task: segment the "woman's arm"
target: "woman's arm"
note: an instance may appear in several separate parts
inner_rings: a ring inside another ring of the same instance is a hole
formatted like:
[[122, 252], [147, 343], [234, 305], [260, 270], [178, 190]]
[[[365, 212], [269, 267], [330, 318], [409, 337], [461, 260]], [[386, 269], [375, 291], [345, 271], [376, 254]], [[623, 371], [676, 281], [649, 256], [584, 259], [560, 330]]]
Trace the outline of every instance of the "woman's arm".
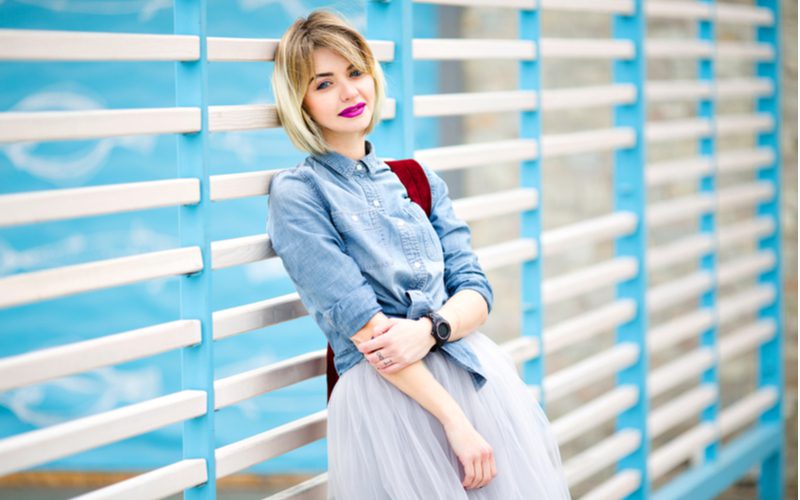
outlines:
[[[488, 317], [488, 306], [483, 296], [478, 292], [472, 289], [464, 289], [461, 290], [451, 297], [447, 301], [438, 312], [442, 316], [451, 324], [451, 335], [449, 341], [452, 342], [461, 339], [474, 331], [486, 321]], [[432, 327], [432, 321], [426, 317], [420, 318], [425, 321]]]

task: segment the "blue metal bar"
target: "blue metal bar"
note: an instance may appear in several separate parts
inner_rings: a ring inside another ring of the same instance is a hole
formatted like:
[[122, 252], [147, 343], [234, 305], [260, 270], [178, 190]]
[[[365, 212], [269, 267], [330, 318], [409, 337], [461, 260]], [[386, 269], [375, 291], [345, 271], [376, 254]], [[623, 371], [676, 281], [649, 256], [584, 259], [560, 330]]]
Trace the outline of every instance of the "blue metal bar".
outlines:
[[541, 50], [540, 9], [520, 10], [519, 17], [519, 39], [533, 42], [536, 47], [534, 60], [521, 60], [519, 70], [519, 90], [535, 92], [536, 101], [534, 109], [520, 112], [520, 138], [536, 140], [537, 153], [535, 159], [523, 161], [520, 168], [521, 187], [535, 189], [539, 200], [537, 208], [521, 213], [520, 233], [522, 238], [531, 239], [536, 243], [536, 258], [524, 262], [522, 266], [521, 286], [522, 290], [521, 302], [522, 306], [521, 335], [532, 338], [539, 345], [539, 355], [523, 364], [522, 379], [529, 385], [538, 385], [540, 389], [540, 404], [544, 409], [546, 405], [546, 395], [544, 391], [545, 359], [543, 336], [543, 314], [541, 294], [542, 272], [542, 247], [541, 242], [542, 232], [541, 213], [542, 193], [541, 170], [542, 160], [541, 109]]
[[[784, 344], [781, 233], [781, 117], [781, 54], [780, 31], [781, 13], [780, 2], [776, 0], [758, 0], [757, 5], [772, 10], [774, 22], [769, 26], [759, 26], [756, 30], [756, 42], [770, 44], [774, 51], [774, 59], [755, 63], [756, 77], [769, 78], [773, 85], [773, 95], [757, 98], [756, 111], [760, 113], [769, 113], [774, 121], [774, 128], [770, 131], [758, 134], [756, 142], [759, 147], [770, 147], [774, 153], [774, 159], [771, 164], [757, 171], [757, 180], [770, 182], [774, 188], [774, 198], [758, 205], [756, 210], [759, 217], [768, 217], [774, 222], [774, 234], [758, 240], [758, 251], [770, 250], [775, 257], [775, 267], [758, 276], [758, 284], [770, 284], [775, 290], [775, 301], [758, 312], [758, 320], [772, 320], [776, 327], [776, 335], [770, 340], [759, 347], [757, 383], [757, 388], [773, 387], [777, 389], [778, 399], [774, 406], [762, 414], [759, 419], [760, 425], [777, 425], [783, 432], [784, 395], [785, 387], [783, 342]], [[758, 483], [759, 499], [783, 498], [786, 455], [785, 440], [781, 438], [779, 447], [761, 465]]]
[[629, 60], [615, 60], [613, 64], [613, 80], [615, 84], [630, 84], [636, 87], [636, 99], [633, 103], [616, 105], [613, 111], [614, 127], [627, 127], [635, 130], [636, 142], [631, 148], [617, 149], [614, 154], [614, 210], [636, 214], [638, 222], [635, 231], [615, 240], [615, 257], [634, 257], [639, 265], [637, 275], [631, 279], [618, 285], [616, 292], [617, 300], [632, 300], [636, 305], [636, 313], [633, 319], [617, 328], [616, 343], [634, 343], [640, 347], [639, 358], [636, 363], [618, 373], [616, 382], [617, 386], [635, 386], [639, 397], [636, 404], [619, 415], [616, 424], [616, 431], [635, 429], [641, 434], [641, 441], [638, 448], [618, 462], [616, 471], [635, 470], [639, 472], [641, 479], [639, 487], [625, 498], [632, 499], [648, 498], [650, 484], [647, 463], [650, 447], [647, 420], [649, 412], [648, 394], [646, 384], [649, 368], [648, 352], [646, 338], [648, 329], [647, 306], [647, 256], [646, 209], [647, 187], [645, 180], [646, 140], [644, 131], [646, 116], [645, 102], [646, 56], [644, 48], [646, 25], [643, 0], [635, 0], [633, 13], [613, 16], [613, 39], [631, 41], [635, 48], [635, 57]]
[[[704, 195], [715, 196], [716, 186], [716, 111], [715, 93], [705, 99], [701, 99], [698, 104], [698, 116], [711, 122], [711, 134], [700, 138], [698, 145], [700, 156], [710, 160], [715, 167], [711, 173], [702, 177], [699, 182], [699, 191]], [[714, 284], [700, 299], [700, 307], [716, 314], [717, 308], [717, 249], [715, 248], [700, 258], [700, 269], [713, 277]], [[717, 388], [717, 399], [702, 411], [700, 419], [704, 422], [716, 422], [719, 417], [719, 400], [720, 388], [718, 362], [715, 358], [714, 364], [701, 374], [701, 384], [711, 384]], [[713, 54], [707, 58], [700, 58], [698, 62], [698, 79], [709, 84], [710, 88], [715, 88], [715, 63]], [[715, 44], [715, 19], [703, 19], [698, 22], [698, 37], [700, 41]], [[700, 232], [716, 241], [716, 214], [713, 210], [702, 215], [700, 219]], [[718, 323], [716, 319], [712, 324], [700, 337], [700, 345], [717, 352]], [[715, 460], [719, 451], [719, 437], [707, 444], [704, 453], [704, 458], [706, 462]], [[710, 6], [713, 12], [715, 0], [701, 0], [701, 2]]]
[[186, 500], [216, 499], [213, 348], [212, 317], [212, 270], [209, 226], [211, 218], [211, 204], [209, 192], [208, 150], [208, 129], [206, 19], [206, 0], [174, 0], [174, 30], [176, 34], [199, 36], [200, 43], [200, 57], [197, 61], [178, 62], [175, 67], [176, 87], [176, 107], [196, 107], [201, 110], [202, 128], [199, 132], [178, 135], [177, 143], [178, 178], [200, 178], [200, 203], [182, 206], [179, 212], [180, 245], [201, 247], [204, 270], [180, 278], [180, 314], [182, 319], [200, 319], [203, 339], [200, 344], [182, 349], [182, 389], [204, 390], [207, 394], [206, 414], [185, 422], [183, 428], [183, 458], [203, 458], [207, 466], [207, 482], [183, 492]]
[[386, 40], [394, 43], [394, 59], [383, 66], [387, 84], [387, 97], [394, 97], [396, 104], [395, 119], [385, 120], [374, 129], [371, 135], [371, 142], [380, 146], [380, 156], [402, 159], [412, 157], [414, 152], [414, 114], [413, 110], [414, 84], [413, 76], [414, 66], [412, 49], [413, 29], [413, 5], [411, 1], [391, 1], [371, 0], [366, 5], [367, 13], [366, 38], [370, 40]]

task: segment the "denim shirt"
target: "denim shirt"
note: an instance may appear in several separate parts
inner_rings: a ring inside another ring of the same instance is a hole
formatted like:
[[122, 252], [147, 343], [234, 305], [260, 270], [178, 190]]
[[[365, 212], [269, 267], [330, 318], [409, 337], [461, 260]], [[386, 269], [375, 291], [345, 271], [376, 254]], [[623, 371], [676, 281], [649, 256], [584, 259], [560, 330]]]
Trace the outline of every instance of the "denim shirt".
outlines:
[[[279, 256], [304, 305], [326, 335], [334, 353], [334, 365], [340, 375], [365, 358], [350, 339], [380, 310], [387, 316], [417, 319], [427, 312], [439, 310], [451, 296], [463, 289], [473, 289], [483, 296], [491, 313], [493, 291], [471, 247], [471, 232], [467, 224], [455, 215], [445, 181], [427, 166], [422, 165], [431, 187], [432, 206], [430, 219], [419, 205], [411, 201], [403, 184], [390, 168], [377, 157], [372, 144], [365, 140], [366, 155], [358, 162], [336, 152], [308, 156], [298, 165], [273, 175], [269, 190], [267, 230], [275, 253]], [[457, 365], [470, 373], [476, 390], [486, 383], [485, 373], [473, 349], [460, 339], [445, 343], [440, 349]]]

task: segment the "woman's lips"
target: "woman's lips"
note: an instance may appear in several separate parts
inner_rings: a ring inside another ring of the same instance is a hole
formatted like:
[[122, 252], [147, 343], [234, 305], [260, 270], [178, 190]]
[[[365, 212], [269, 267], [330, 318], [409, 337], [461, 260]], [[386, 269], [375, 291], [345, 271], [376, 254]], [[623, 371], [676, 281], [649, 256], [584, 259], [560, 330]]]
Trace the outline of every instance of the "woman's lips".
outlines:
[[347, 117], [354, 117], [359, 115], [362, 113], [366, 103], [360, 103], [360, 104], [350, 107], [339, 113], [340, 116]]

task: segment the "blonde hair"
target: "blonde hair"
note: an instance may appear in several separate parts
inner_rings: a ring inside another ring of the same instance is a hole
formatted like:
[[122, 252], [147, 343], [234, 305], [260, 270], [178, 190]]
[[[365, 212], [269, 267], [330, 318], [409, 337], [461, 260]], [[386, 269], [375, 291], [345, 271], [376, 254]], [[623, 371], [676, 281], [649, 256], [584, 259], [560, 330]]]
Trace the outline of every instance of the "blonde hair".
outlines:
[[280, 39], [275, 53], [272, 83], [278, 118], [286, 133], [297, 148], [315, 154], [324, 154], [332, 150], [324, 139], [321, 128], [302, 106], [311, 79], [315, 76], [313, 54], [315, 48], [327, 48], [340, 55], [360, 71], [373, 77], [375, 84], [375, 102], [372, 117], [364, 133], [369, 134], [380, 120], [385, 98], [386, 82], [381, 68], [364, 37], [338, 14], [322, 9], [311, 11], [307, 18], [298, 18]]

